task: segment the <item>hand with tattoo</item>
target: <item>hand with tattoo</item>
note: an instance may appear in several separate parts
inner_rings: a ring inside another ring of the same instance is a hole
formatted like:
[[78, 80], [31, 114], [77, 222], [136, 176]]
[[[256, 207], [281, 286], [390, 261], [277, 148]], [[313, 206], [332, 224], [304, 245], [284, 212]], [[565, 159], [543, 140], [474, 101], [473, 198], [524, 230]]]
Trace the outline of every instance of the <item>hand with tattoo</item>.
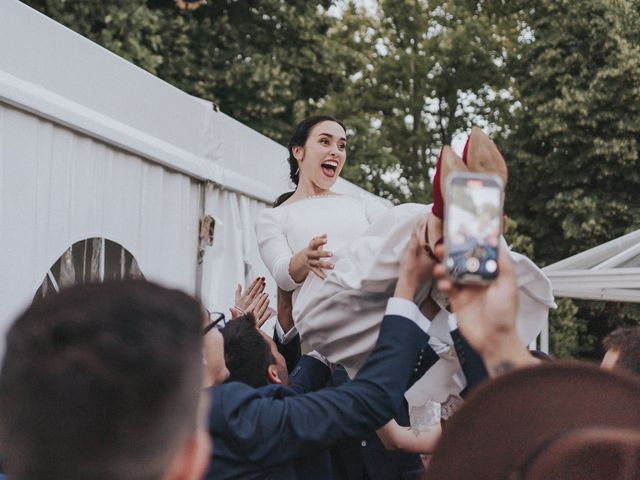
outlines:
[[[448, 296], [452, 311], [456, 316], [460, 330], [471, 346], [479, 352], [483, 359], [491, 376], [498, 376], [520, 366], [538, 363], [522, 344], [518, 336], [515, 323], [518, 309], [517, 289], [518, 290], [515, 268], [506, 251], [501, 248], [498, 261], [500, 273], [496, 280], [487, 285], [465, 285], [452, 283], [447, 277], [444, 265], [440, 264], [435, 267], [434, 274], [438, 280], [438, 288]], [[440, 255], [444, 252], [436, 252], [436, 256]]]

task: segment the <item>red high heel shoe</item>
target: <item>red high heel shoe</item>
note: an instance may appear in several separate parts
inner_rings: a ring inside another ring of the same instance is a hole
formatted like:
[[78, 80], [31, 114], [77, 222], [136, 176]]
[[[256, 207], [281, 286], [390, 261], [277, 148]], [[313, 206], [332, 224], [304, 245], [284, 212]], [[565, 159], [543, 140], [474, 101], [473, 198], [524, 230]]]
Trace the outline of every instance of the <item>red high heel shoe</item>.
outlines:
[[503, 157], [494, 143], [479, 127], [473, 127], [466, 143], [463, 154], [463, 161], [471, 172], [482, 173], [491, 173], [499, 176], [506, 187], [508, 179], [508, 171], [506, 163]]
[[[433, 199], [432, 214], [428, 217], [425, 232], [425, 249], [428, 248], [427, 253], [434, 258], [433, 252], [438, 244], [442, 244], [442, 222], [444, 214], [444, 197], [446, 180], [450, 173], [456, 171], [468, 171], [467, 167], [456, 153], [447, 145], [442, 147], [437, 162], [433, 185]], [[432, 242], [428, 239], [436, 239]]]

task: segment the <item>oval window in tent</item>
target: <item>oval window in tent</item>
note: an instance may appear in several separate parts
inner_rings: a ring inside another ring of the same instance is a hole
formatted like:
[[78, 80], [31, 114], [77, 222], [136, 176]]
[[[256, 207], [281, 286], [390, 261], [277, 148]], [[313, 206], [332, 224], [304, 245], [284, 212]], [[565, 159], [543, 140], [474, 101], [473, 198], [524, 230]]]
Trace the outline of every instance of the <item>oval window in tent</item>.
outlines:
[[70, 246], [50, 268], [44, 278], [34, 297], [34, 301], [40, 300], [49, 294], [74, 285], [111, 280], [118, 280], [144, 278], [136, 260], [131, 253], [120, 244], [104, 238], [93, 237], [79, 241]]

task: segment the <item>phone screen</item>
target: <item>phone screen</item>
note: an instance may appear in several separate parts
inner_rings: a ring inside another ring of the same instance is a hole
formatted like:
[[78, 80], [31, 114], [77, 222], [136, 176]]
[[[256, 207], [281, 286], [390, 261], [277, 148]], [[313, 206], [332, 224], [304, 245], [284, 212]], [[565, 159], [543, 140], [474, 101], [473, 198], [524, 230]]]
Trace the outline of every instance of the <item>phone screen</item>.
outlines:
[[445, 231], [445, 239], [447, 254], [446, 264], [451, 278], [458, 282], [482, 283], [496, 279], [498, 272], [498, 249], [501, 232], [502, 208], [502, 185], [500, 179], [492, 175], [474, 174], [459, 174], [455, 173], [449, 181], [446, 204]]

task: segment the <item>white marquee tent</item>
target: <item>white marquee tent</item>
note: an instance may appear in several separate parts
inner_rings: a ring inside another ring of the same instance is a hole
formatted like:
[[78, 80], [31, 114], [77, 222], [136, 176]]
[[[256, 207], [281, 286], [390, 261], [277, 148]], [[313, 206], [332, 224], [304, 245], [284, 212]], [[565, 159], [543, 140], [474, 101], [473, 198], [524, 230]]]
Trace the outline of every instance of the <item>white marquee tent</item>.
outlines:
[[[268, 274], [257, 253], [253, 224], [256, 213], [288, 188], [285, 148], [221, 113], [210, 103], [184, 93], [15, 0], [0, 0], [0, 338], [16, 314], [32, 301], [37, 292], [89, 275], [99, 279], [139, 270], [145, 277], [196, 294], [210, 308], [221, 309], [233, 303], [233, 286], [250, 277]], [[215, 219], [213, 243], [199, 242], [199, 221], [209, 215]], [[336, 190], [349, 194], [362, 195], [360, 188], [340, 180]]]
[[555, 296], [582, 299], [633, 302], [640, 302], [640, 230], [638, 230], [543, 268], [543, 272], [551, 279]]

